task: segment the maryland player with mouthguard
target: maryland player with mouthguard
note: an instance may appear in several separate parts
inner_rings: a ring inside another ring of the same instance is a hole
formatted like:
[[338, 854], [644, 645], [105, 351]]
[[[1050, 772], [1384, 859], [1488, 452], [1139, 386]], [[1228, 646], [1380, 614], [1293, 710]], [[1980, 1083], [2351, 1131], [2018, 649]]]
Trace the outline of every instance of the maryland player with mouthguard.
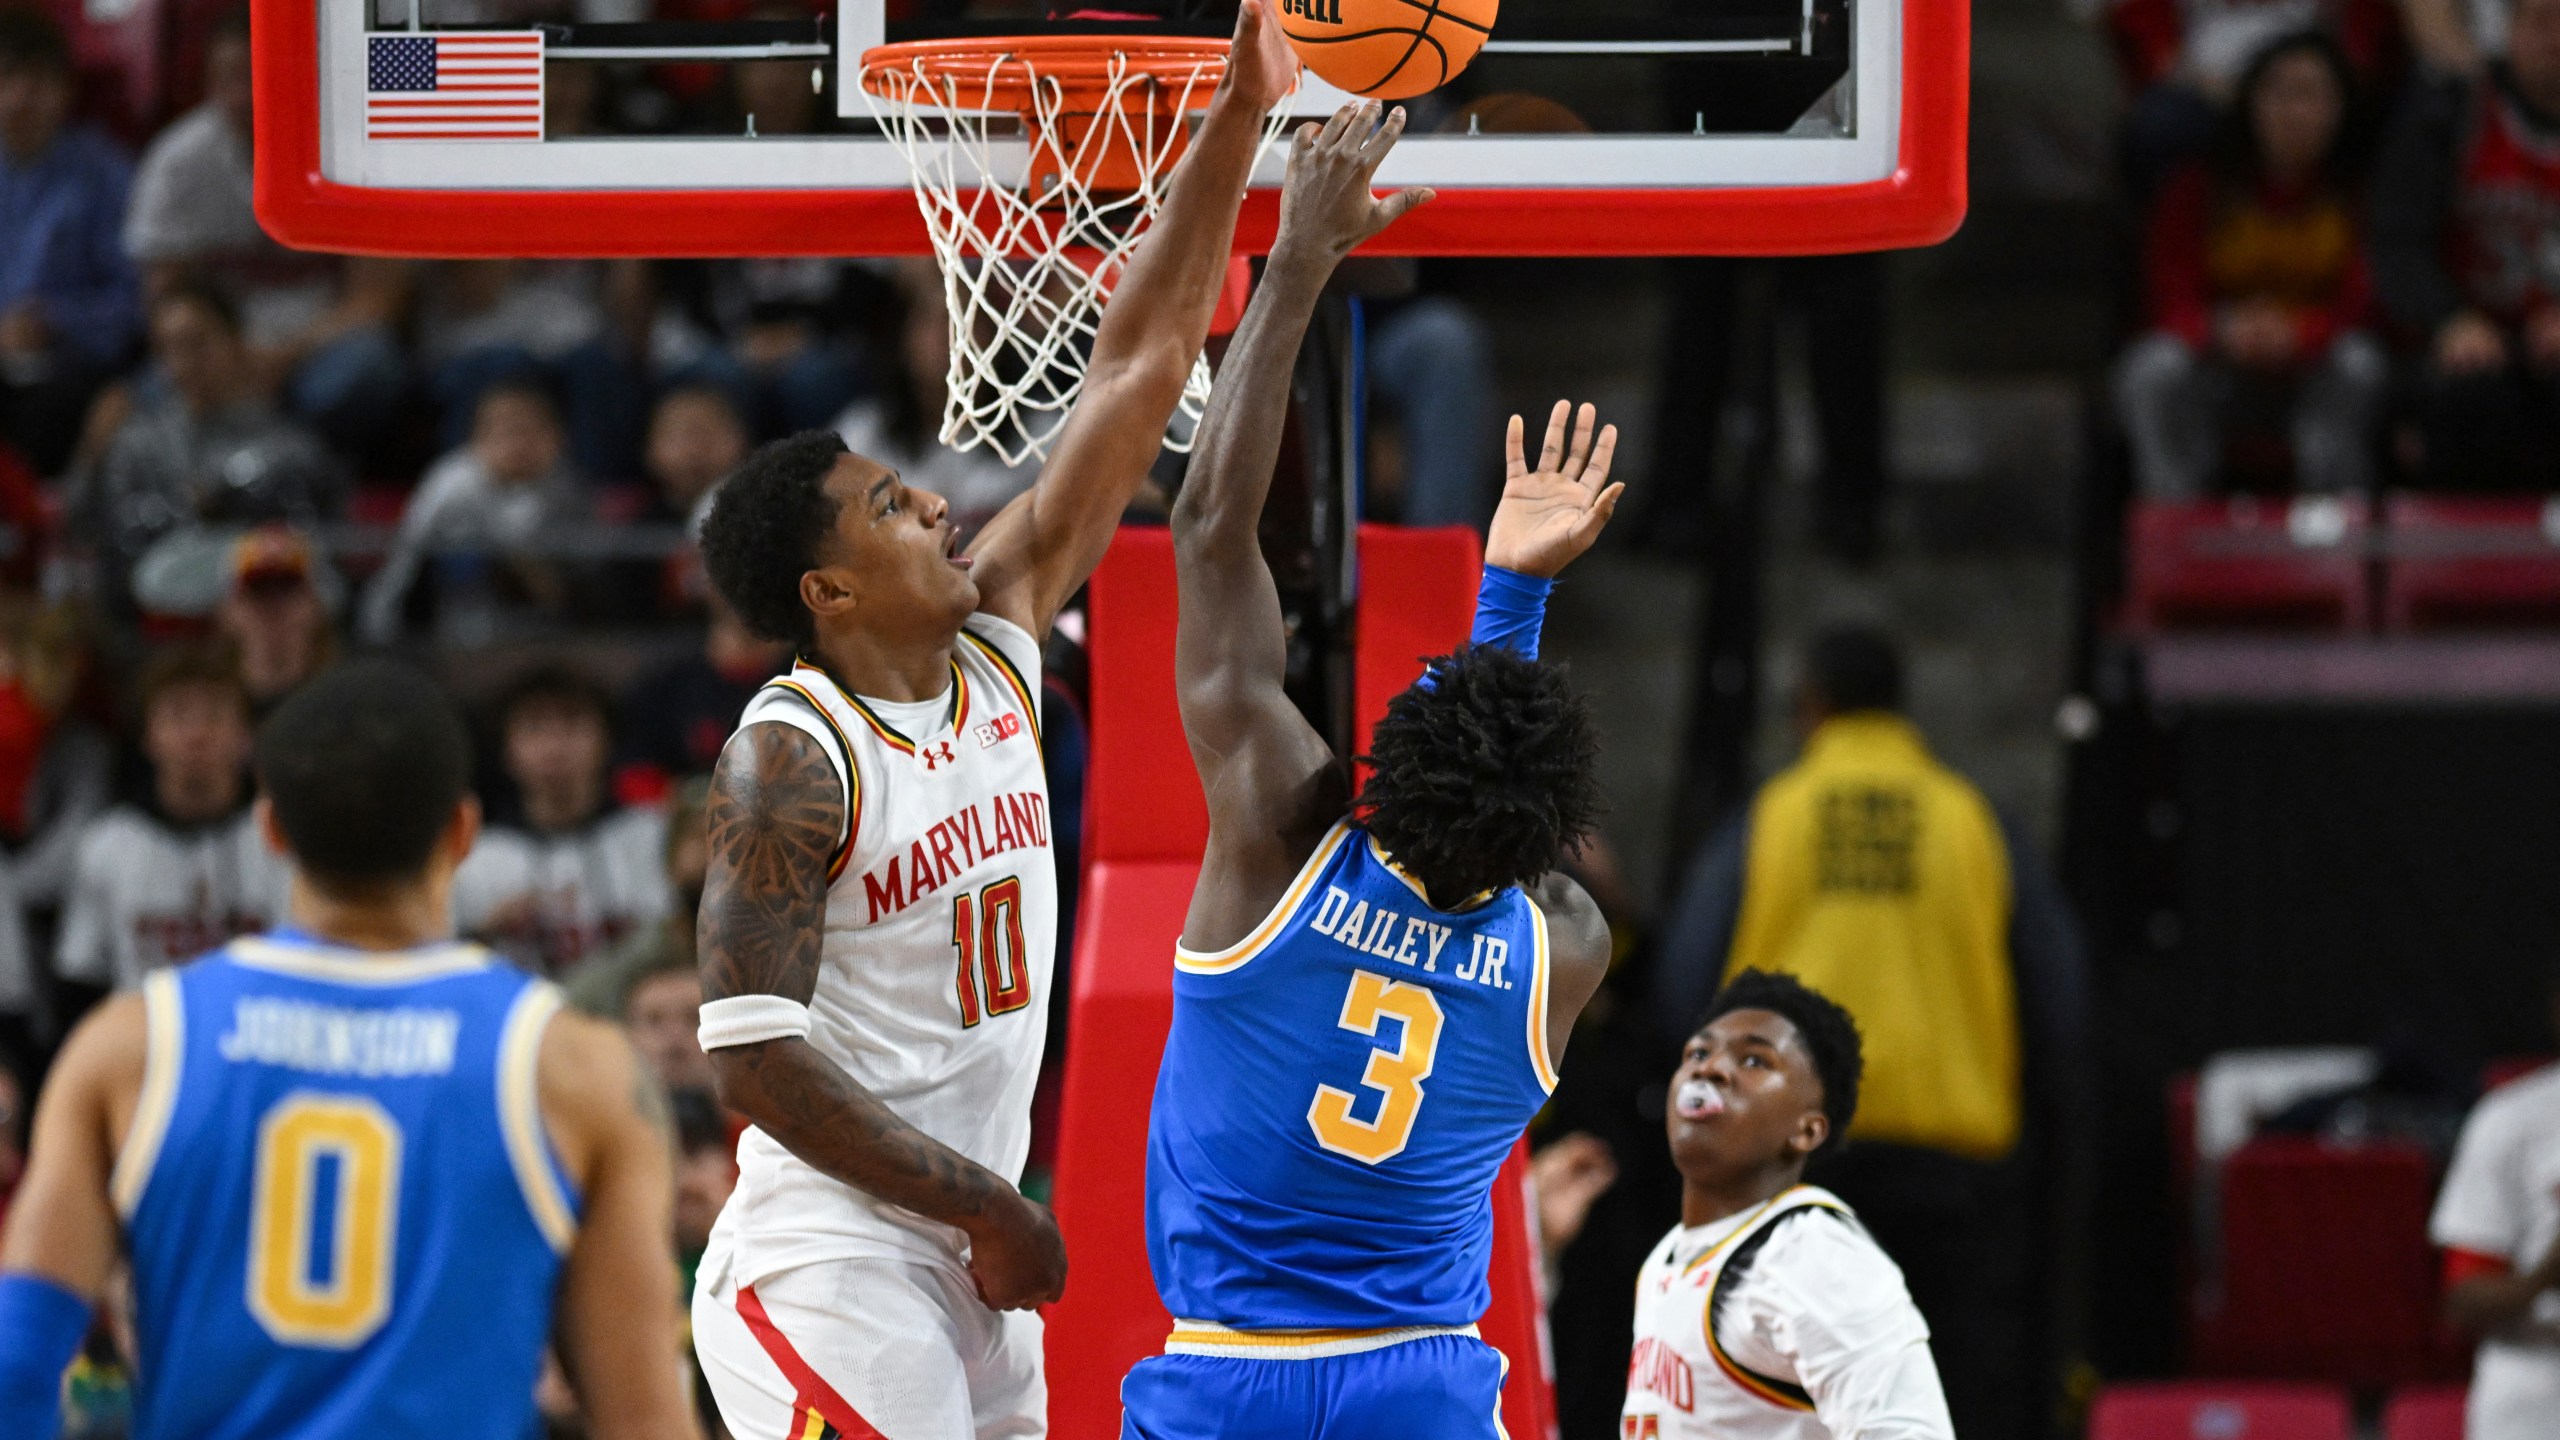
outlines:
[[1856, 1109], [1862, 1059], [1858, 1029], [1840, 1006], [1788, 976], [1745, 969], [1727, 982], [1688, 1041], [1672, 1083], [1667, 1122], [1673, 1159], [1683, 1178], [1682, 1216], [1641, 1270], [1621, 1440], [1953, 1440], [1954, 1433], [1922, 1321], [1898, 1270], [1835, 1195], [1800, 1182], [1806, 1160], [1844, 1137]]

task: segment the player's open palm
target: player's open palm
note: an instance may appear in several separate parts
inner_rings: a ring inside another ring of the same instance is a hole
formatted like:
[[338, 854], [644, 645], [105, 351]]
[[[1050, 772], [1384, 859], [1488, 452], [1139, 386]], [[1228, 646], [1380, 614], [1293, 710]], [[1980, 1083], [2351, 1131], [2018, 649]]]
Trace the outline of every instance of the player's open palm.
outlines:
[[[1596, 410], [1586, 402], [1574, 416], [1569, 402], [1559, 400], [1552, 411], [1536, 468], [1530, 469], [1524, 455], [1524, 422], [1518, 414], [1510, 417], [1506, 443], [1507, 478], [1501, 499], [1488, 531], [1486, 563], [1541, 578], [1551, 578], [1591, 547], [1613, 513], [1624, 485], [1609, 480], [1618, 435], [1614, 425], [1599, 428], [1595, 438]], [[1567, 445], [1568, 418], [1574, 422]]]
[[991, 1208], [989, 1214], [969, 1229], [971, 1248], [969, 1267], [981, 1298], [990, 1308], [1001, 1310], [1029, 1309], [1057, 1301], [1063, 1294], [1068, 1269], [1064, 1241], [1048, 1208], [1016, 1193]]
[[1405, 128], [1406, 112], [1399, 106], [1381, 116], [1381, 106], [1375, 101], [1357, 101], [1342, 108], [1321, 127], [1311, 123], [1300, 126], [1293, 143], [1282, 202], [1281, 240], [1274, 248], [1312, 246], [1333, 262], [1433, 196], [1427, 188], [1410, 187], [1381, 198], [1371, 192], [1372, 177]]

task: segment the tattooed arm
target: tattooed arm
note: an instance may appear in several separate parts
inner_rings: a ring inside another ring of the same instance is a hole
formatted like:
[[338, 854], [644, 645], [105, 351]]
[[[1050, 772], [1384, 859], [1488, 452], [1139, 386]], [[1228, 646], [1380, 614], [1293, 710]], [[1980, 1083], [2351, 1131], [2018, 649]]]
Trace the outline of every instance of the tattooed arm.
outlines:
[[[1028, 1308], [1058, 1299], [1063, 1290], [1067, 1260], [1050, 1213], [1000, 1177], [905, 1122], [804, 1039], [788, 1036], [710, 1051], [720, 1099], [816, 1169], [875, 1197], [963, 1230], [971, 1239], [971, 1269], [983, 1300], [998, 1309]], [[751, 724], [729, 743], [715, 771], [708, 811], [711, 855], [697, 931], [705, 1002], [742, 995], [774, 995], [806, 1006], [819, 969], [828, 862], [844, 823], [843, 788], [832, 763], [816, 739], [786, 724]]]

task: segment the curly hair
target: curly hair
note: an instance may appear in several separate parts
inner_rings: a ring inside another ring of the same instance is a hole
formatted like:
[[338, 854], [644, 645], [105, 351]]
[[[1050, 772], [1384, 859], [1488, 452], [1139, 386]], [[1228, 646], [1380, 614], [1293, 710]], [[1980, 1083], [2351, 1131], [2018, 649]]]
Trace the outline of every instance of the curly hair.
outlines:
[[1586, 701], [1570, 688], [1562, 668], [1524, 659], [1506, 647], [1471, 645], [1429, 661], [1425, 678], [1395, 698], [1372, 736], [1372, 752], [1363, 758], [1373, 769], [1354, 806], [1358, 821], [1444, 906], [1489, 889], [1527, 882], [1554, 869], [1589, 830], [1600, 809], [1597, 732]]
[[815, 565], [815, 544], [836, 524], [837, 506], [824, 491], [827, 476], [848, 447], [835, 431], [810, 430], [761, 446], [719, 485], [698, 543], [709, 578], [743, 624], [764, 637], [806, 649], [814, 640], [814, 623], [800, 596], [800, 577]]
[[1692, 1030], [1693, 1034], [1726, 1014], [1745, 1009], [1772, 1011], [1789, 1021], [1803, 1043], [1823, 1088], [1823, 1111], [1829, 1122], [1829, 1136], [1814, 1153], [1821, 1154], [1842, 1145], [1856, 1110], [1863, 1069], [1862, 1038], [1852, 1016], [1837, 1003], [1791, 975], [1746, 968], [1728, 977]]

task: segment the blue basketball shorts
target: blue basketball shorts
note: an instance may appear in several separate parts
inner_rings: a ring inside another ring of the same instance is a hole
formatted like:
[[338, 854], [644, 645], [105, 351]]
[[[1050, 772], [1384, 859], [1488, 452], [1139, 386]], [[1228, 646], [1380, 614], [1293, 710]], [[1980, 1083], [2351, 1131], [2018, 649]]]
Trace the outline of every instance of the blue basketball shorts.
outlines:
[[1470, 1334], [1437, 1334], [1351, 1353], [1289, 1359], [1181, 1353], [1154, 1356], [1138, 1364], [1124, 1380], [1122, 1440], [1503, 1440], [1498, 1410], [1507, 1362], [1500, 1352]]

